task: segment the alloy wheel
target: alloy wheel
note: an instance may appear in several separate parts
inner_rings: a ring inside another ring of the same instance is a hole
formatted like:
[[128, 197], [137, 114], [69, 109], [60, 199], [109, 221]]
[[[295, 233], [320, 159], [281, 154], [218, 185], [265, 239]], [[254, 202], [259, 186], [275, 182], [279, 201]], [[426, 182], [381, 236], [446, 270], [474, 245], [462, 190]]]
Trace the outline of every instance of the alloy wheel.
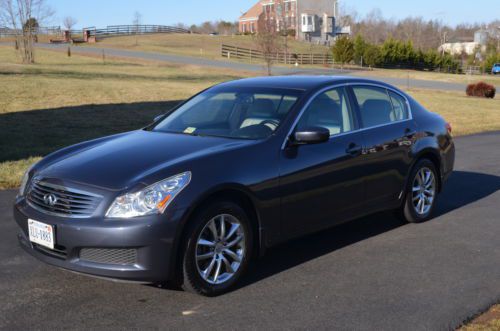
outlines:
[[205, 225], [198, 238], [195, 253], [196, 265], [200, 276], [207, 282], [211, 284], [223, 284], [232, 278], [239, 269], [245, 255], [245, 234], [241, 222], [234, 216], [227, 214], [222, 214], [214, 217]]
[[433, 171], [426, 167], [422, 167], [417, 173], [414, 179], [412, 189], [412, 200], [414, 209], [417, 214], [421, 216], [425, 215], [429, 212], [433, 205], [436, 193], [436, 182], [435, 177]]

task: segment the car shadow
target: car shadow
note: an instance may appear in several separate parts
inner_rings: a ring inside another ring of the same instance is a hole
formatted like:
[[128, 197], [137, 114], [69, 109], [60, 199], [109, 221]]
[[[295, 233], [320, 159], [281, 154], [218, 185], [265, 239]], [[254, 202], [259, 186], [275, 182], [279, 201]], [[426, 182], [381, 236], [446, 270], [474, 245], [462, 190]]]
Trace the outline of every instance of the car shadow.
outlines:
[[21, 160], [31, 157], [44, 156], [61, 148], [84, 141], [118, 133], [139, 129], [151, 123], [157, 115], [167, 112], [182, 101], [166, 101], [164, 102], [144, 102], [121, 104], [110, 104], [88, 105], [7, 113], [0, 114], [0, 162]]
[[[408, 224], [398, 218], [392, 212], [383, 212], [366, 217], [314, 234], [285, 243], [268, 250], [263, 258], [256, 261], [252, 269], [239, 285], [239, 289], [309, 261], [364, 240], [377, 236]], [[443, 191], [439, 197], [435, 217], [438, 217], [482, 199], [500, 190], [500, 177], [492, 175], [463, 171], [455, 171], [450, 177]]]

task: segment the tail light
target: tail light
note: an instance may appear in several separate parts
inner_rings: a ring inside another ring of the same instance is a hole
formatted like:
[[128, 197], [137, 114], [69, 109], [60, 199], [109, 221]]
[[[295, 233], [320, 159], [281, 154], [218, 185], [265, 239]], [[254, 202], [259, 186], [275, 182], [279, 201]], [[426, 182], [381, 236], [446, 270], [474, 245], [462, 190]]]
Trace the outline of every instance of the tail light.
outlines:
[[452, 134], [452, 127], [450, 123], [446, 123], [445, 127], [446, 127], [447, 132], [450, 134]]

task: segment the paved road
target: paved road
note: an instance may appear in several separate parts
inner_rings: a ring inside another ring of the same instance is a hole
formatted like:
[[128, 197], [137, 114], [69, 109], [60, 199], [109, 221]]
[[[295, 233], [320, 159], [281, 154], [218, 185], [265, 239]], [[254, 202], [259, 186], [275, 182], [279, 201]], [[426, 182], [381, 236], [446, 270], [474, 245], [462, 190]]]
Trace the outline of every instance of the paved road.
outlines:
[[177, 291], [141, 285], [118, 283], [90, 278], [44, 265], [22, 251], [16, 243], [16, 228], [10, 210], [15, 191], [0, 191], [0, 330], [70, 329], [255, 329], [445, 330], [453, 328], [469, 317], [500, 301], [500, 213], [498, 209], [500, 202], [500, 133], [466, 137], [457, 139], [457, 168], [439, 202], [438, 217], [427, 223], [416, 225], [402, 224], [386, 213], [362, 219], [322, 233], [291, 242], [271, 250], [265, 258], [258, 262], [240, 289], [221, 297], [208, 299]]
[[[190, 65], [206, 66], [224, 69], [264, 72], [264, 67], [261, 65], [219, 60], [213, 60], [199, 57], [195, 57], [147, 52], [108, 48], [98, 47], [73, 47], [71, 52], [83, 54], [101, 55], [103, 51], [108, 56], [134, 58], [164, 62], [169, 62]], [[348, 75], [363, 76], [363, 71], [351, 71], [353, 72], [322, 68], [291, 68], [274, 66], [273, 71], [274, 74], [285, 75], [300, 74], [304, 75], [308, 74], [319, 75]], [[436, 81], [420, 80], [410, 79], [410, 86], [414, 88], [421, 88], [465, 92], [466, 84], [440, 82]], [[407, 86], [408, 83], [406, 78], [377, 77], [374, 78], [390, 84], [401, 86]], [[53, 49], [66, 50], [68, 45], [54, 44], [38, 44], [38, 47]], [[0, 45], [7, 45], [10, 43], [2, 42]]]

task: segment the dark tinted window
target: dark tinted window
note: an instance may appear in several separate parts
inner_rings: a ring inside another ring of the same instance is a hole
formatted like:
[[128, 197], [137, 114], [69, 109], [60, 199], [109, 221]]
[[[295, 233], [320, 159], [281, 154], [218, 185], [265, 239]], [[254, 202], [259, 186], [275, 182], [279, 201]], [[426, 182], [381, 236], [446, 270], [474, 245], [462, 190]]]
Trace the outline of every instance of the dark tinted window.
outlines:
[[364, 127], [370, 127], [387, 124], [393, 122], [403, 120], [408, 118], [408, 111], [405, 100], [396, 94], [391, 92], [389, 93], [386, 89], [368, 86], [356, 86], [352, 88], [360, 108], [361, 117]]
[[316, 97], [310, 104], [302, 116], [298, 124], [297, 130], [301, 130], [313, 127], [322, 127], [328, 129], [331, 135], [347, 132], [354, 130], [354, 122], [351, 110], [349, 106], [347, 95], [344, 88], [337, 88], [323, 93]]
[[409, 118], [409, 113], [408, 106], [406, 100], [400, 95], [391, 91], [388, 91], [393, 107], [393, 113], [391, 117], [394, 121], [398, 121], [405, 120]]

